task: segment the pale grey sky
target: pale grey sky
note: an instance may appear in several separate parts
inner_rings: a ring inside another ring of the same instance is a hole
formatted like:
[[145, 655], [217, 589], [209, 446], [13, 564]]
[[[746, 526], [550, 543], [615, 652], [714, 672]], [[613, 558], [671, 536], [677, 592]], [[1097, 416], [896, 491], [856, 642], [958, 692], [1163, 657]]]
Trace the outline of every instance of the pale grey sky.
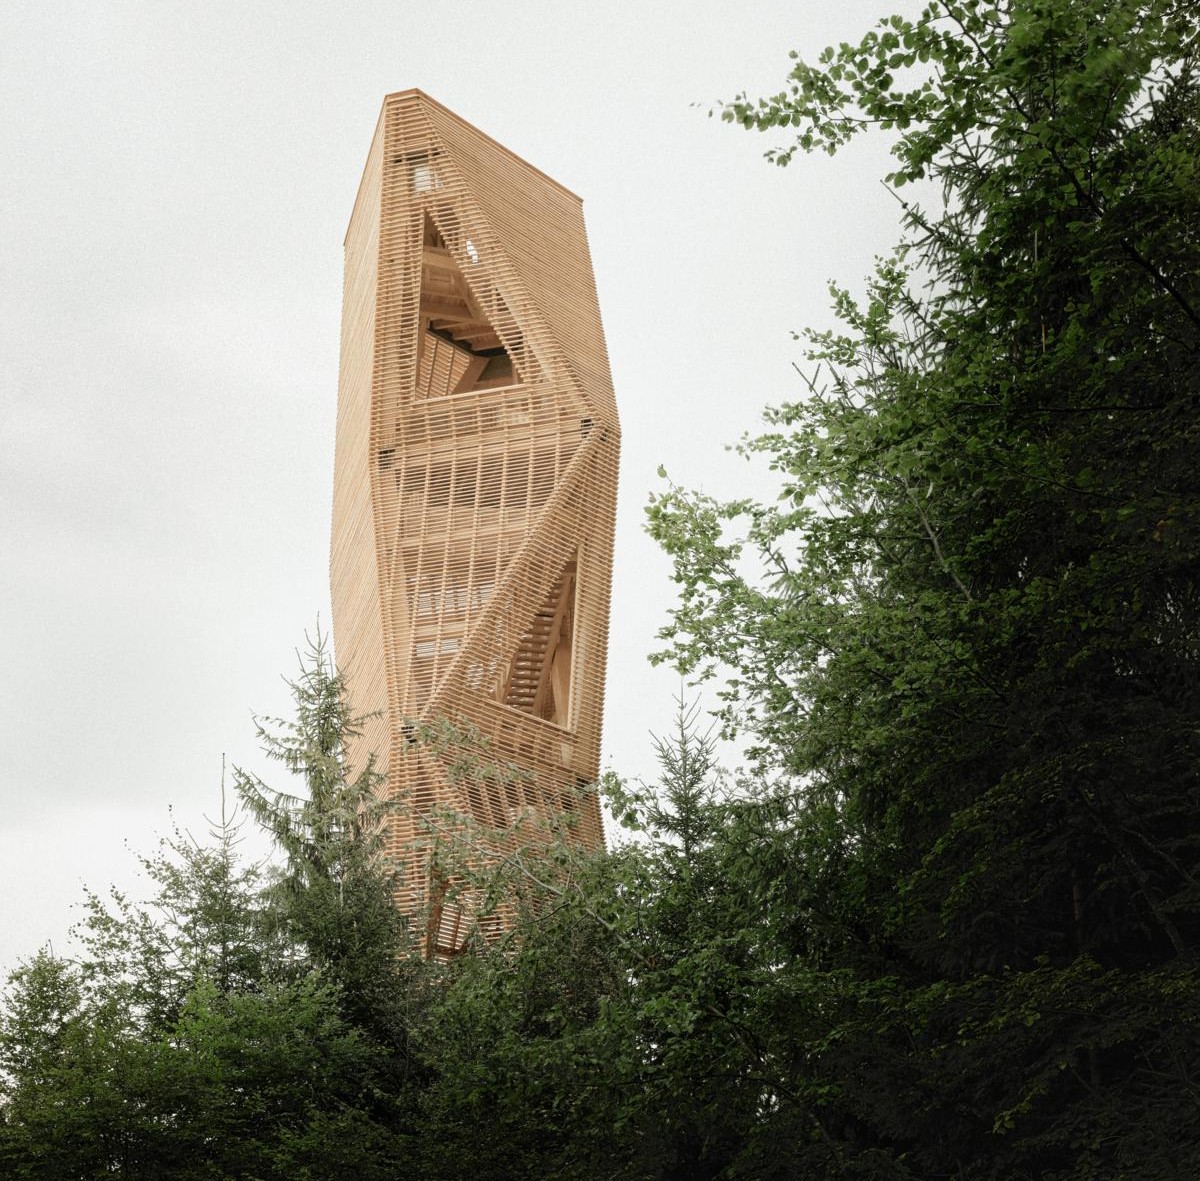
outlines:
[[642, 533], [642, 512], [661, 462], [675, 482], [721, 494], [770, 493], [771, 479], [724, 450], [757, 424], [762, 406], [799, 395], [792, 330], [829, 323], [827, 280], [857, 283], [895, 238], [895, 207], [877, 182], [887, 166], [882, 144], [775, 168], [760, 158], [768, 142], [704, 117], [713, 100], [780, 89], [793, 47], [812, 59], [827, 42], [852, 38], [899, 4], [676, 1], [661, 3], [356, 3], [136, 0], [5, 0], [0, 15], [0, 591], [6, 650], [0, 753], [0, 969], [52, 939], [62, 946], [82, 884], [136, 886], [131, 847], [149, 852], [174, 815], [197, 831], [217, 803], [222, 756], [258, 768], [251, 714], [287, 712], [282, 676], [318, 615], [328, 622], [327, 565], [343, 235], [383, 94], [416, 85], [582, 196], [624, 431], [604, 763], [627, 775], [654, 775], [648, 732], [668, 730], [679, 678], [645, 663], [673, 597], [668, 565]]

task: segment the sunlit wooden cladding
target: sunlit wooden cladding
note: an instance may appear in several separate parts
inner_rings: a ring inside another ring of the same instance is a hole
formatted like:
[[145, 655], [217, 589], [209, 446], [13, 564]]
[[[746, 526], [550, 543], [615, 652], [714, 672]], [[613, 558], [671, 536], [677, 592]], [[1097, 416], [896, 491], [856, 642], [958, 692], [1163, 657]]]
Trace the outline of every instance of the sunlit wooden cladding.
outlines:
[[[596, 797], [578, 791], [598, 775], [615, 505], [619, 428], [579, 198], [425, 95], [412, 89], [385, 98], [346, 238], [331, 560], [334, 640], [354, 711], [370, 717], [349, 755], [357, 766], [372, 752], [403, 804], [388, 833], [389, 852], [406, 866], [398, 904], [425, 924], [427, 955], [457, 954], [478, 916], [471, 891], [432, 864], [420, 820], [453, 811], [492, 831], [478, 857], [498, 857], [538, 828], [528, 818], [567, 814], [573, 839], [595, 848], [603, 839]], [[444, 719], [484, 735], [496, 766], [512, 764], [528, 774], [455, 777], [449, 759], [412, 746], [413, 725]], [[503, 911], [490, 919], [494, 931], [505, 922]]]

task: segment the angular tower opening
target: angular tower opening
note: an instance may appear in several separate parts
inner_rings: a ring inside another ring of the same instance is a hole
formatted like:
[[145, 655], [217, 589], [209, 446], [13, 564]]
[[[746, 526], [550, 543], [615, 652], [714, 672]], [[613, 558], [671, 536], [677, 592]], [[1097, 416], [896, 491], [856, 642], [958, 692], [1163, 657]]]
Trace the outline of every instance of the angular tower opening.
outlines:
[[570, 706], [577, 561], [573, 556], [563, 569], [521, 640], [499, 698], [507, 705], [566, 729], [571, 725]]
[[[511, 313], [501, 296], [493, 291], [487, 302], [493, 306], [485, 309], [464, 275], [444, 235], [429, 212], [424, 213], [417, 388], [418, 397], [429, 398], [518, 385], [523, 377], [493, 321], [511, 321]], [[478, 260], [478, 250], [469, 239], [462, 245], [468, 258]], [[441, 219], [457, 223], [450, 209], [441, 212]], [[515, 340], [513, 351], [520, 351], [520, 339]]]

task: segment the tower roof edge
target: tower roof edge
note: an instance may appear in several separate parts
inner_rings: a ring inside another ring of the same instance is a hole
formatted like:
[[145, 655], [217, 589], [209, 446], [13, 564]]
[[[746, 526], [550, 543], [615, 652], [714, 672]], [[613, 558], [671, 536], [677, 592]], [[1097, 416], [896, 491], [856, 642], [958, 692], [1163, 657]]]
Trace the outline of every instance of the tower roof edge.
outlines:
[[389, 93], [384, 96], [381, 113], [392, 102], [419, 101], [434, 107], [506, 154], [515, 159], [558, 189], [582, 205], [582, 198], [572, 190], [555, 179], [451, 109], [421, 89], [414, 87]]

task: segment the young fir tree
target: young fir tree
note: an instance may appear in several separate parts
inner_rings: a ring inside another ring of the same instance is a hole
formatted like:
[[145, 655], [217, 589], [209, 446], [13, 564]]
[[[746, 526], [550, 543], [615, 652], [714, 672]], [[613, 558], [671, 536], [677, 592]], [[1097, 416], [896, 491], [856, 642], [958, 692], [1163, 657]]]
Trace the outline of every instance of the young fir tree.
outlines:
[[227, 817], [211, 846], [181, 837], [144, 862], [155, 893], [144, 905], [119, 895], [107, 906], [90, 894], [77, 936], [83, 954], [73, 960], [42, 952], [11, 975], [0, 1012], [0, 1173], [7, 1178], [43, 1181], [102, 1176], [187, 1181], [219, 1177], [289, 1178], [305, 1168], [332, 1177], [343, 1164], [356, 1176], [379, 1176], [394, 1136], [376, 1117], [372, 1082], [383, 1074], [380, 1050], [344, 1018], [338, 989], [314, 971], [298, 976], [284, 968], [291, 959], [263, 919], [267, 906], [255, 868], [242, 866], [230, 844]]
[[[395, 917], [386, 905], [386, 873], [350, 846], [363, 819], [346, 811], [354, 792], [335, 783], [331, 769], [320, 793], [302, 804], [314, 856], [294, 869], [313, 871], [287, 892], [272, 887], [263, 868], [240, 859], [237, 820], [223, 808], [206, 844], [178, 831], [142, 863], [153, 892], [146, 903], [88, 893], [76, 935], [81, 954], [70, 960], [44, 952], [12, 974], [0, 1010], [0, 1175], [30, 1181], [109, 1176], [187, 1181], [215, 1178], [392, 1177], [404, 1155], [402, 1121], [407, 1100], [393, 1014], [400, 1008]], [[335, 695], [320, 692], [333, 678], [318, 660], [304, 681], [314, 695], [301, 701], [291, 745], [324, 769], [321, 752], [338, 743], [341, 710]]]
[[382, 793], [382, 778], [370, 760], [354, 779], [348, 775], [345, 743], [358, 731], [345, 703], [344, 681], [332, 666], [323, 635], [318, 634], [302, 660], [299, 677], [289, 683], [295, 707], [295, 720], [263, 719], [257, 727], [265, 752], [303, 782], [299, 795], [275, 789], [239, 769], [235, 773], [236, 790], [253, 817], [274, 838], [286, 858], [286, 868], [277, 886], [273, 912], [293, 943], [304, 950], [300, 970], [320, 969], [340, 986], [351, 1019], [382, 1034], [392, 1020], [405, 936], [393, 899], [393, 872], [383, 854], [382, 823], [394, 804]]

